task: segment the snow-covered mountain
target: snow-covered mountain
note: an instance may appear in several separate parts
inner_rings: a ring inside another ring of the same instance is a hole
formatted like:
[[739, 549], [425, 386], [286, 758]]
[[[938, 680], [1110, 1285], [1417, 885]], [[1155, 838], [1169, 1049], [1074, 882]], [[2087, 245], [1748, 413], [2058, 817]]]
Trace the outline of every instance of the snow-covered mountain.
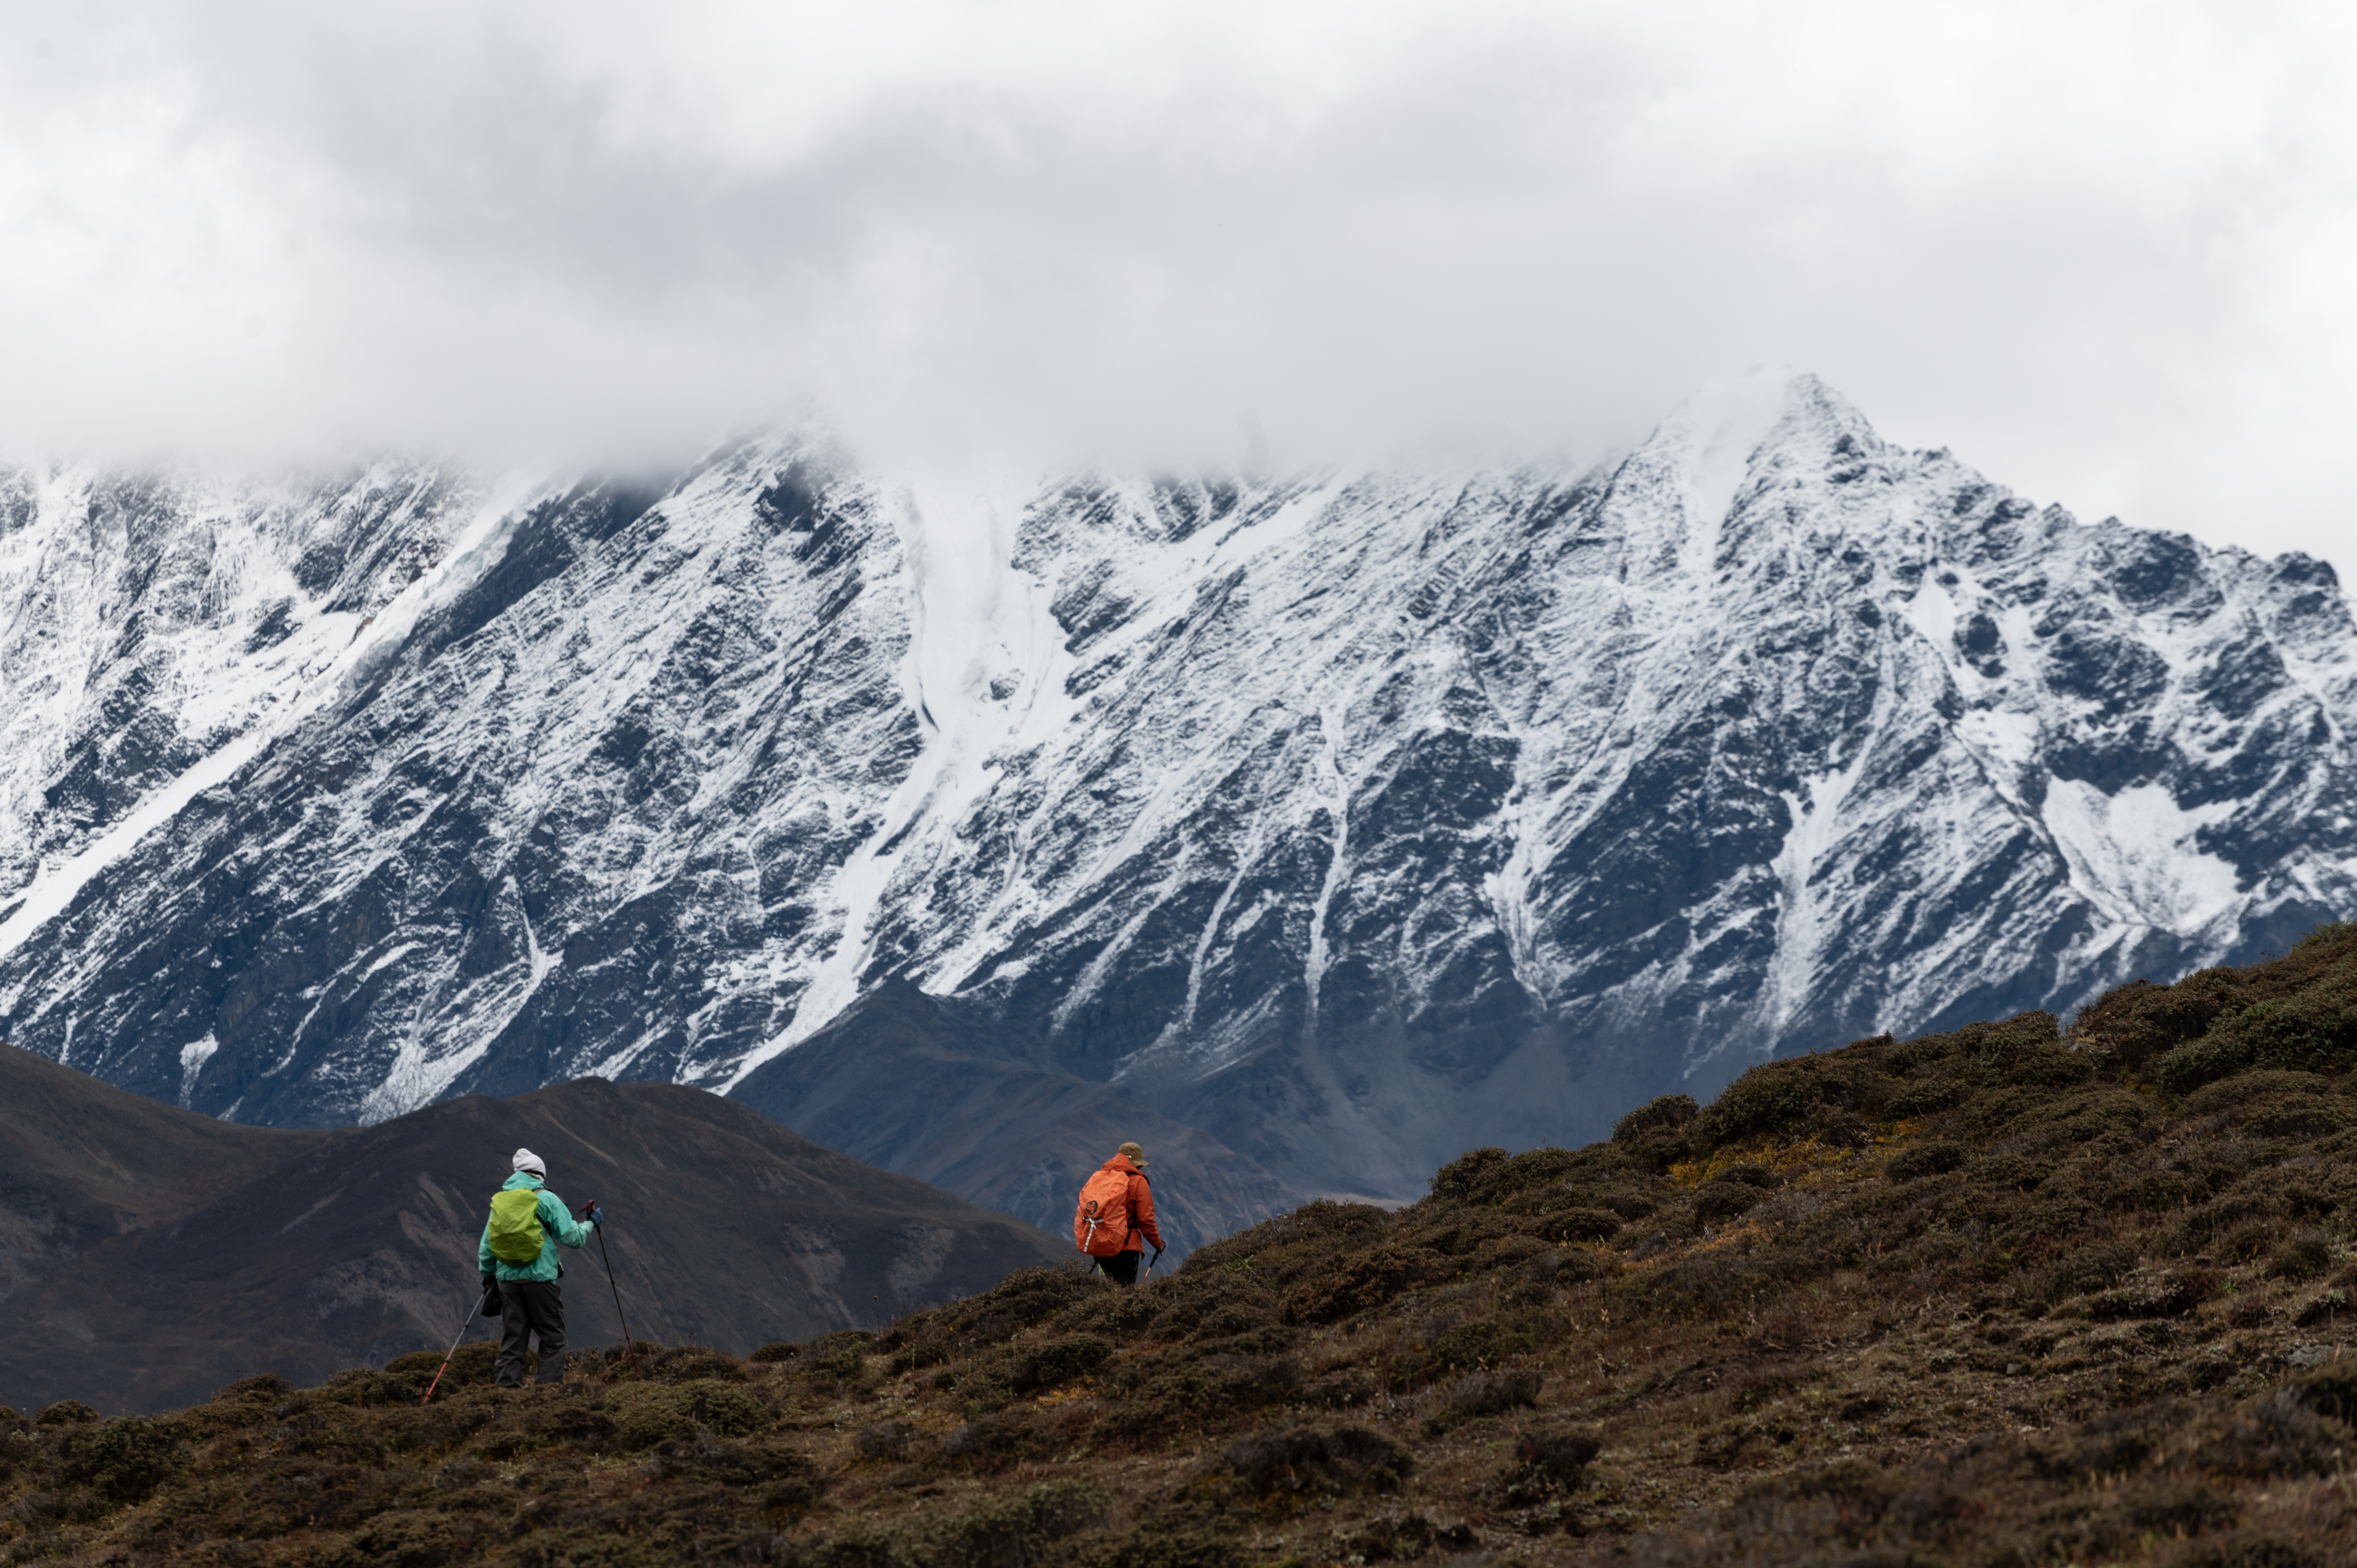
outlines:
[[[1178, 1122], [1248, 1176], [1242, 1189], [1407, 1194], [1463, 1146], [1586, 1139], [1643, 1095], [1716, 1086], [1760, 1056], [2084, 998], [2116, 981], [2253, 954], [2357, 905], [2357, 635], [2331, 570], [2033, 508], [1942, 453], [1894, 449], [1821, 383], [1760, 379], [1697, 398], [1632, 454], [1589, 472], [1353, 473], [1190, 481], [1093, 475], [992, 500], [899, 486], [811, 435], [737, 446], [678, 477], [524, 486], [399, 466], [265, 494], [58, 471], [0, 480], [0, 661], [8, 742], [0, 774], [0, 1034], [118, 1083], [237, 1121], [330, 1124], [588, 1073], [732, 1087], [789, 1121], [823, 1058], [840, 1147], [909, 1168], [925, 1102], [960, 1079], [911, 1067], [909, 1030]], [[965, 1194], [1054, 1189], [1069, 1173], [1025, 1161], [1019, 1117]], [[912, 982], [933, 1004], [899, 1004], [872, 1083], [847, 1078], [887, 981]]]

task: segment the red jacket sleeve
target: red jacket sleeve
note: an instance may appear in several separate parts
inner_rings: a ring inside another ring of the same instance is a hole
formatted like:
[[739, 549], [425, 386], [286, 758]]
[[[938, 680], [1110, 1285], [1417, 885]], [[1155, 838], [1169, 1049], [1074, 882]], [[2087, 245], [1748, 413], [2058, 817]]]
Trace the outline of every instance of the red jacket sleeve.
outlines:
[[1165, 1248], [1157, 1229], [1149, 1181], [1143, 1174], [1133, 1174], [1130, 1178], [1128, 1196], [1133, 1222], [1132, 1247], [1143, 1251], [1135, 1238], [1140, 1232], [1159, 1251]]

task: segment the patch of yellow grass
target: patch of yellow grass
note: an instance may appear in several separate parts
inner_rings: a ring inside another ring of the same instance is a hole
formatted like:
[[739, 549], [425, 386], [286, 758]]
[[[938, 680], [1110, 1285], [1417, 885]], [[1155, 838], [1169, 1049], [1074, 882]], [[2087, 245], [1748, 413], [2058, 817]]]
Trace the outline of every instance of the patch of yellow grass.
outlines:
[[1773, 1229], [1760, 1222], [1747, 1219], [1742, 1224], [1721, 1227], [1684, 1250], [1686, 1256], [1732, 1249], [1748, 1251], [1750, 1243], [1770, 1240]]
[[1670, 1167], [1669, 1176], [1674, 1187], [1689, 1190], [1738, 1165], [1759, 1165], [1785, 1178], [1789, 1184], [1806, 1186], [1855, 1174], [1863, 1156], [1885, 1157], [1891, 1149], [1912, 1140], [1917, 1123], [1908, 1121], [1876, 1126], [1869, 1147], [1863, 1150], [1827, 1145], [1815, 1136], [1793, 1141], [1769, 1140], [1719, 1149], [1706, 1159], [1677, 1162]]

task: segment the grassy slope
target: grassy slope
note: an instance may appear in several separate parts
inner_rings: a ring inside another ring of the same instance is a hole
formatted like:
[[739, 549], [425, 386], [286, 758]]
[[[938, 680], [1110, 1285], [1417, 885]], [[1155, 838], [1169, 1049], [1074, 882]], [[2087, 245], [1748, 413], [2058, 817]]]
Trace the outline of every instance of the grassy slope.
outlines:
[[777, 1562], [840, 1564], [1347, 1563], [1458, 1557], [1575, 1563], [2146, 1563], [2270, 1568], [2357, 1560], [2357, 1511], [2343, 1461], [2357, 1446], [2357, 1359], [2341, 1355], [2357, 1276], [2346, 1241], [2356, 1210], [2357, 1067], [2357, 931], [2331, 929], [2273, 963], [2113, 993], [2061, 1040], [2043, 1014], [1904, 1043], [1882, 1039], [1754, 1070], [1704, 1112], [1673, 1099], [1631, 1114], [1613, 1141], [1578, 1151], [1474, 1152], [1437, 1174], [1432, 1197], [1402, 1213], [1319, 1203], [1199, 1251], [1178, 1276], [1123, 1294], [1059, 1270], [1028, 1270], [970, 1301], [741, 1361], [701, 1351], [585, 1359], [561, 1388], [509, 1394], [484, 1387], [488, 1350], [473, 1348], [432, 1408], [416, 1407], [431, 1355], [306, 1391], [251, 1379], [208, 1405], [156, 1421], [0, 1421], [0, 1551], [126, 1563]]

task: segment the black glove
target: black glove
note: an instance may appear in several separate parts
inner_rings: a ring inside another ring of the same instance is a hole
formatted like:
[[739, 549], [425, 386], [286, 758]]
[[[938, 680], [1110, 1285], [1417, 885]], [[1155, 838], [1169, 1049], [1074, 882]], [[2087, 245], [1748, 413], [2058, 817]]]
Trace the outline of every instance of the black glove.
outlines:
[[481, 1278], [482, 1291], [480, 1311], [485, 1317], [496, 1316], [501, 1311], [502, 1300], [499, 1286], [499, 1282], [495, 1274], [483, 1274]]

